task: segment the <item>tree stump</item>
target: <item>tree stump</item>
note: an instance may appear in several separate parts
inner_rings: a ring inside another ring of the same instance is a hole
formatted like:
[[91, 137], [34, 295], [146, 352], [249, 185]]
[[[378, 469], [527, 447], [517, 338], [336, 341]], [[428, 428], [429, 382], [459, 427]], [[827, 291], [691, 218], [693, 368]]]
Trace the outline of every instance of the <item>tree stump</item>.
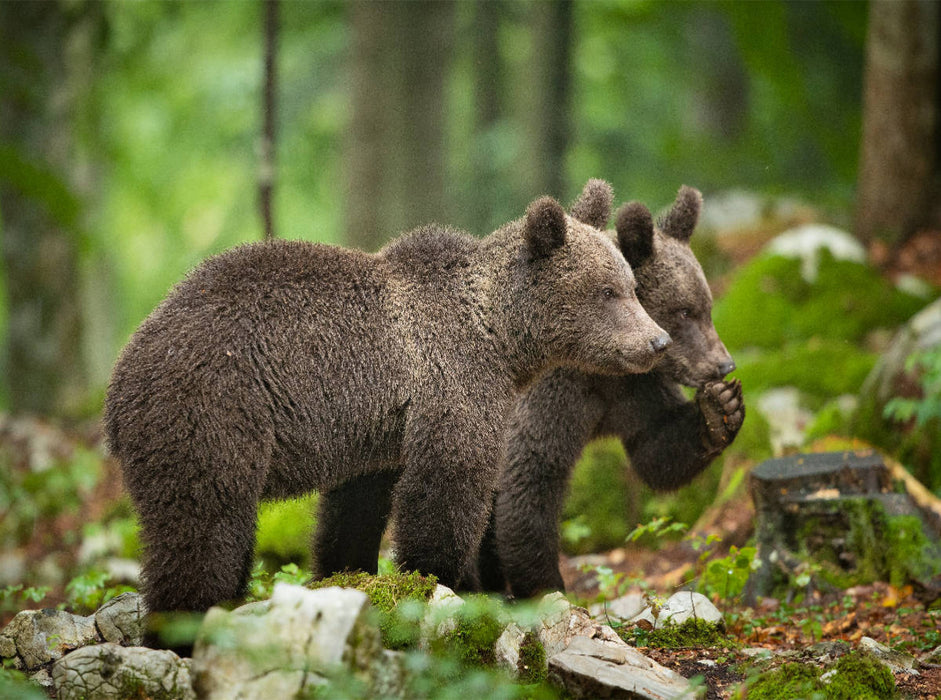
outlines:
[[838, 589], [882, 579], [897, 585], [911, 584], [931, 588], [941, 575], [941, 547], [938, 529], [907, 493], [902, 483], [894, 479], [882, 456], [873, 450], [794, 455], [765, 461], [751, 472], [749, 487], [756, 511], [757, 562], [746, 593], [752, 600], [761, 595], [771, 595], [780, 585]]

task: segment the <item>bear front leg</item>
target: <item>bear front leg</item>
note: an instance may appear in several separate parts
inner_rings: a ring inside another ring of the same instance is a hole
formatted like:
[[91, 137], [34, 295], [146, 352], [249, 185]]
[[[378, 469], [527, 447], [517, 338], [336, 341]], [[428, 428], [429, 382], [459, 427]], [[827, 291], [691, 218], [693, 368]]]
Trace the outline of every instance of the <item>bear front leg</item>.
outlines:
[[324, 578], [336, 572], [358, 570], [373, 574], [377, 573], [379, 549], [391, 508], [393, 489], [399, 473], [391, 471], [382, 471], [354, 478], [329, 491], [322, 492], [319, 497], [317, 523], [313, 544], [313, 559], [316, 578]]
[[694, 401], [685, 401], [677, 386], [666, 380], [651, 377], [639, 378], [638, 383], [650, 384], [637, 394], [661, 410], [641, 413], [621, 433], [633, 467], [644, 483], [657, 490], [676, 489], [687, 484], [700, 473], [731, 443], [742, 423], [744, 412], [740, 384], [736, 381], [711, 383], [698, 392]]
[[734, 440], [744, 421], [745, 411], [740, 380], [735, 379], [729, 382], [719, 381], [710, 383], [696, 393], [696, 401], [703, 418], [702, 442], [704, 449], [717, 456]]
[[[519, 598], [530, 597], [545, 590], [565, 590], [559, 567], [559, 522], [571, 474], [578, 458], [602, 419], [604, 408], [589, 379], [574, 371], [560, 369], [532, 387], [521, 397], [508, 424], [506, 464], [500, 479], [493, 517], [498, 560], [512, 594]], [[481, 551], [481, 562], [488, 555]]]
[[502, 458], [502, 433], [503, 415], [498, 413], [491, 421], [479, 416], [456, 415], [452, 413], [441, 420], [417, 418], [407, 439], [408, 459], [393, 496], [394, 538], [399, 566], [406, 571], [416, 570], [424, 574], [434, 574], [443, 585], [453, 588], [458, 585], [472, 558], [476, 556], [487, 523], [498, 467]]

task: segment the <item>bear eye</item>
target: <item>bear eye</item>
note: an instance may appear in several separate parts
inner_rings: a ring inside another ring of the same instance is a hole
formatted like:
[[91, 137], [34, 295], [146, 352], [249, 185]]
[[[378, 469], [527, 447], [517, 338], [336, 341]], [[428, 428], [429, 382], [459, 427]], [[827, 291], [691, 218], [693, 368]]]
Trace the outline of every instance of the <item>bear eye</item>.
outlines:
[[611, 299], [615, 298], [616, 294], [615, 290], [610, 287], [605, 287], [602, 291], [602, 296], [606, 299]]
[[688, 308], [684, 308], [680, 310], [678, 315], [683, 319], [689, 319], [693, 315], [691, 310]]

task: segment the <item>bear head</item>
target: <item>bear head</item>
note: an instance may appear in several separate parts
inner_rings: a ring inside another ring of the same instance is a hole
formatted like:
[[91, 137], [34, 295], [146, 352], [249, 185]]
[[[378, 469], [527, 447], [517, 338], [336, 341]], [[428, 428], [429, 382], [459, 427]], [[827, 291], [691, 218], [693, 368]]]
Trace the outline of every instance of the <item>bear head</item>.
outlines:
[[683, 385], [700, 388], [710, 381], [720, 380], [735, 368], [735, 363], [719, 337], [711, 319], [712, 295], [701, 266], [688, 245], [698, 220], [703, 198], [698, 190], [683, 185], [670, 209], [656, 227], [648, 208], [634, 201], [621, 207], [616, 216], [617, 244], [633, 269], [637, 282], [637, 295], [646, 310], [655, 321], [668, 332], [674, 341], [657, 369]]
[[[555, 364], [566, 364], [590, 372], [610, 374], [640, 373], [650, 371], [663, 355], [671, 341], [669, 335], [652, 320], [637, 297], [635, 278], [623, 255], [605, 234], [594, 226], [567, 214], [554, 198], [544, 197], [531, 203], [522, 224], [529, 292], [535, 296], [536, 307], [545, 310], [529, 330], [548, 345], [547, 355], [556, 359]], [[612, 188], [602, 180], [590, 180], [573, 208], [575, 214], [602, 227], [610, 217]]]

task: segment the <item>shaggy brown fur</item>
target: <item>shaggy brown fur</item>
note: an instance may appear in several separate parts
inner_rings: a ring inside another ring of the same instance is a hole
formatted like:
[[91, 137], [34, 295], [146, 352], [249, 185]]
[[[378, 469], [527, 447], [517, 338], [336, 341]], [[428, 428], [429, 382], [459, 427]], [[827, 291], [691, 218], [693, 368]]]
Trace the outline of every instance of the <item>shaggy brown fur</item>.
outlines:
[[[745, 418], [740, 383], [721, 381], [735, 366], [711, 322], [712, 297], [703, 272], [688, 244], [701, 209], [701, 194], [684, 186], [656, 232], [649, 212], [642, 204], [630, 203], [618, 212], [616, 229], [620, 248], [631, 264], [638, 282], [638, 296], [651, 317], [669, 332], [674, 341], [663, 362], [650, 374], [609, 377], [566, 368], [556, 370], [524, 392], [510, 419], [506, 469], [502, 476], [492, 518], [479, 558], [480, 583], [486, 590], [509, 590], [518, 597], [527, 597], [546, 589], [564, 589], [558, 566], [558, 523], [572, 469], [587, 441], [606, 434], [619, 437], [630, 456], [631, 464], [643, 481], [655, 489], [675, 489], [688, 483], [733, 441]], [[686, 401], [678, 385], [698, 388], [694, 401]]]
[[[252, 562], [257, 502], [338, 488], [356, 477], [367, 477], [365, 512], [393, 509], [397, 555], [402, 566], [436, 575], [451, 586], [476, 552], [485, 527], [504, 447], [504, 426], [518, 391], [543, 372], [562, 365], [611, 374], [649, 371], [670, 342], [667, 335], [648, 317], [635, 296], [633, 274], [620, 253], [604, 234], [571, 218], [549, 197], [531, 204], [525, 216], [481, 240], [432, 225], [419, 230], [372, 254], [303, 242], [274, 242], [242, 246], [207, 260], [178, 285], [136, 331], [116, 364], [106, 400], [105, 425], [111, 451], [121, 462], [127, 488], [140, 515], [145, 603], [149, 611], [200, 610], [243, 594]], [[596, 180], [585, 187], [587, 199], [610, 199], [610, 187]], [[364, 522], [363, 542], [375, 536]]]

